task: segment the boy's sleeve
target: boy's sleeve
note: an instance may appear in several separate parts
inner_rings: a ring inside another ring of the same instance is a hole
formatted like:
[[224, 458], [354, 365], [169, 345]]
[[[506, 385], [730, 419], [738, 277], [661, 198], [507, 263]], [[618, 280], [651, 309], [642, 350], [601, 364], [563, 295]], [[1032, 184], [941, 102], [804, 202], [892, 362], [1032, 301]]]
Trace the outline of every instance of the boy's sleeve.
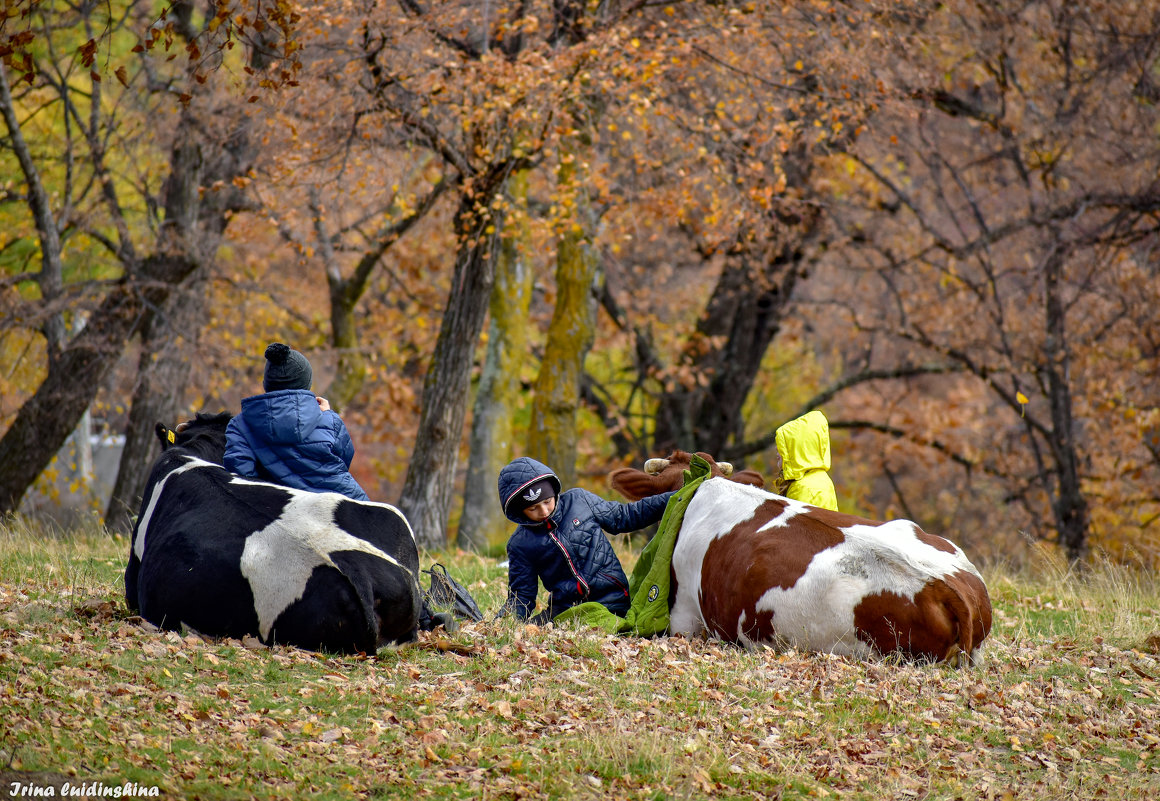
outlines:
[[333, 451], [345, 464], [348, 471], [353, 460], [354, 454], [354, 446], [348, 430], [338, 414], [332, 411], [323, 413], [333, 415], [333, 422], [334, 442]]
[[227, 471], [246, 477], [257, 477], [257, 466], [253, 452], [244, 433], [239, 426], [235, 424], [235, 420], [231, 420], [227, 426], [226, 437], [226, 447], [223, 460], [223, 465]]
[[514, 549], [509, 546], [507, 553], [509, 563], [508, 590], [508, 597], [505, 605], [518, 619], [525, 620], [530, 617], [535, 608], [538, 591], [538, 578], [531, 564], [519, 553], [518, 549]]
[[594, 515], [603, 529], [611, 533], [620, 533], [638, 531], [661, 520], [669, 498], [675, 493], [667, 492], [627, 504], [602, 499], [593, 505]]

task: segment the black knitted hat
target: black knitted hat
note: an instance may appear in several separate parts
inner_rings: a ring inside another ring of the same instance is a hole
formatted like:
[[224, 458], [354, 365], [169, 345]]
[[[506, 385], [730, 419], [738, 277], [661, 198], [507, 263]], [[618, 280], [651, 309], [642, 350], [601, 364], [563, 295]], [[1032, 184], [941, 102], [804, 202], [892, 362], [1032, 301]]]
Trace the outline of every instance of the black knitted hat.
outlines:
[[308, 360], [299, 352], [282, 343], [272, 343], [265, 350], [266, 363], [263, 380], [264, 392], [295, 389], [310, 389], [312, 384], [312, 369]]

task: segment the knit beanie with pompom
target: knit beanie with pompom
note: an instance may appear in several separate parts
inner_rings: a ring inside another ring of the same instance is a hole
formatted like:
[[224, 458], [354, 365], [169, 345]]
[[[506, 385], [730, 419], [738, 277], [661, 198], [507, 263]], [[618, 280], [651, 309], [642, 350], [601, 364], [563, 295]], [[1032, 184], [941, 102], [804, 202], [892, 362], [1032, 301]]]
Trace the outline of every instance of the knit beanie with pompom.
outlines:
[[312, 384], [312, 369], [308, 360], [299, 352], [282, 343], [272, 343], [265, 350], [266, 363], [264, 372], [263, 385], [265, 392], [296, 389], [310, 389]]

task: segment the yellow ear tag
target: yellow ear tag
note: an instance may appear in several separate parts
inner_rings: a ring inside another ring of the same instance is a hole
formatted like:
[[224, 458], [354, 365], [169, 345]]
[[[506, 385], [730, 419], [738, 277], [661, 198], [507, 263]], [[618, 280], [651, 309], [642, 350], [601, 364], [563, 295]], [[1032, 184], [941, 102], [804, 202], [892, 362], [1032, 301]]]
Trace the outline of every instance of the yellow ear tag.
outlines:
[[175, 444], [175, 433], [171, 430], [167, 430], [167, 438], [170, 444]]

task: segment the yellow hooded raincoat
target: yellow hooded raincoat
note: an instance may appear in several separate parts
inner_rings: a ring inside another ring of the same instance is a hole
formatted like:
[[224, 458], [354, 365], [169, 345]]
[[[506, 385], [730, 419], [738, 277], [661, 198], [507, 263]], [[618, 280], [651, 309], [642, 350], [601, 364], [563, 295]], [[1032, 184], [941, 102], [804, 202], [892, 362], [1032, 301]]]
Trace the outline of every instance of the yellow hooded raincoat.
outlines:
[[838, 509], [835, 487], [828, 473], [831, 464], [828, 421], [822, 412], [814, 410], [781, 426], [775, 433], [776, 447], [782, 459], [782, 479], [790, 484], [783, 494], [789, 498], [834, 511]]

